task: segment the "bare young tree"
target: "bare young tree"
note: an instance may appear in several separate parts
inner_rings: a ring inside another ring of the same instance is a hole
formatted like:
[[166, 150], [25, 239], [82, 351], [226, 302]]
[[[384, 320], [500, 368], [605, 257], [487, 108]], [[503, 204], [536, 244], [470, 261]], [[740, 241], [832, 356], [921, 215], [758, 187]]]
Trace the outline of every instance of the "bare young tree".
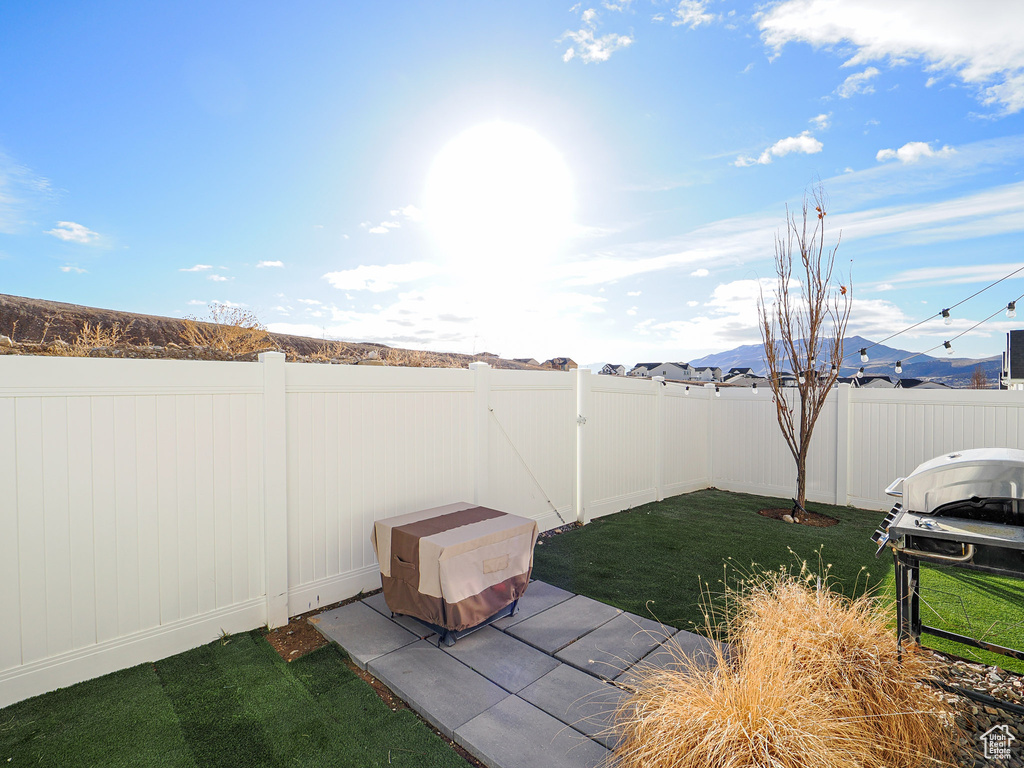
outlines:
[[[852, 287], [848, 280], [846, 285], [833, 285], [835, 258], [841, 235], [829, 251], [825, 247], [826, 198], [821, 185], [811, 191], [811, 200], [804, 196], [801, 218], [787, 208], [786, 234], [776, 234], [775, 255], [777, 282], [770, 304], [761, 294], [758, 307], [765, 362], [777, 412], [778, 423], [797, 468], [797, 490], [793, 515], [798, 521], [804, 516], [806, 497], [806, 467], [813, 429], [830, 391], [837, 381], [843, 362], [843, 341], [852, 304]], [[800, 273], [794, 278], [794, 262], [798, 262]]]
[[988, 389], [988, 381], [986, 372], [980, 364], [973, 369], [971, 380], [969, 387], [971, 389]]

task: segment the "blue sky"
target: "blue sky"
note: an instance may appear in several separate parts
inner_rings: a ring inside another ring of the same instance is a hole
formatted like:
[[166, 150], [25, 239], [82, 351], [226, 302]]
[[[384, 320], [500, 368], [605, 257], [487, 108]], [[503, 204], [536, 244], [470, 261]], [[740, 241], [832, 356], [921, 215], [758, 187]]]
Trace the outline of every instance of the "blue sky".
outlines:
[[[1024, 37], [1024, 3], [947, 0], [786, 0], [765, 5], [716, 1], [300, 3], [34, 3], [12, 0], [0, 6], [0, 292], [154, 314], [204, 316], [208, 301], [246, 305], [274, 330], [443, 351], [491, 351], [510, 357], [571, 356], [579, 362], [688, 359], [758, 340], [756, 306], [760, 282], [772, 279], [773, 236], [808, 187], [820, 179], [829, 197], [827, 243], [843, 232], [836, 263], [852, 276], [854, 303], [849, 332], [876, 339], [918, 322], [1024, 264]], [[956, 309], [952, 327], [935, 320], [889, 343], [921, 352], [959, 333], [1024, 292], [1024, 272]], [[954, 343], [958, 357], [997, 354], [1014, 322], [1000, 315]]]

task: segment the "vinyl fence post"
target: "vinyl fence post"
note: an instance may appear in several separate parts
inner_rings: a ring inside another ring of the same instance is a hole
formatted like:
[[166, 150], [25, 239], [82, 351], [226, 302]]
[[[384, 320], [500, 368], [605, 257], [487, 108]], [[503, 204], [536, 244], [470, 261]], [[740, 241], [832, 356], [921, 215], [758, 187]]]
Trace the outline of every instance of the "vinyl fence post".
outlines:
[[708, 461], [708, 487], [716, 487], [714, 454], [715, 450], [715, 420], [714, 415], [716, 398], [714, 396], [715, 383], [708, 383], [703, 385], [703, 390], [706, 396], [707, 402], [707, 437], [706, 446]]
[[584, 525], [588, 522], [586, 506], [587, 491], [586, 486], [586, 469], [585, 430], [587, 414], [589, 411], [590, 389], [592, 378], [590, 369], [581, 369], [577, 368], [575, 376], [576, 402], [576, 471], [574, 501], [575, 516], [577, 522]]
[[267, 625], [271, 628], [287, 625], [289, 619], [288, 600], [288, 570], [287, 449], [285, 354], [277, 352], [266, 352], [257, 356], [263, 368], [263, 410], [264, 414], [263, 445], [263, 476], [264, 558], [267, 617]]
[[664, 466], [666, 459], [664, 447], [665, 397], [665, 376], [656, 376], [652, 378], [655, 383], [655, 395], [656, 399], [655, 418], [653, 433], [654, 437], [654, 480], [656, 496], [656, 501], [664, 500]]
[[489, 440], [488, 442], [490, 411], [490, 367], [487, 363], [475, 362], [469, 364], [469, 369], [473, 372], [474, 384], [474, 504], [481, 505], [485, 504], [489, 494]]
[[836, 411], [837, 415], [836, 448], [835, 505], [844, 506], [849, 503], [848, 489], [849, 483], [849, 454], [851, 394], [851, 384], [840, 383], [836, 386], [837, 396]]

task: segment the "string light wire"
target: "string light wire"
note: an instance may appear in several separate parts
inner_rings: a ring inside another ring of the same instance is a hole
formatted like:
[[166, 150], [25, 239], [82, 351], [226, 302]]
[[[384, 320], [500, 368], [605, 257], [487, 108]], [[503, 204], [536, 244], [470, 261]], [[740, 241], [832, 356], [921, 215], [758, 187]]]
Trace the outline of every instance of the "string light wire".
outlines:
[[[910, 331], [932, 320], [943, 316], [943, 312], [948, 312], [960, 306], [1000, 283], [1024, 271], [1024, 266], [1020, 267], [954, 304], [918, 322], [867, 346], [865, 351]], [[1006, 309], [1006, 307], [1002, 307], [987, 318], [949, 340], [952, 341], [969, 332]], [[918, 353], [913, 357], [921, 356], [944, 345], [940, 344], [926, 352]], [[849, 357], [853, 357], [860, 354], [860, 351], [843, 356], [843, 362]], [[1019, 301], [1024, 295], [1014, 300]]]

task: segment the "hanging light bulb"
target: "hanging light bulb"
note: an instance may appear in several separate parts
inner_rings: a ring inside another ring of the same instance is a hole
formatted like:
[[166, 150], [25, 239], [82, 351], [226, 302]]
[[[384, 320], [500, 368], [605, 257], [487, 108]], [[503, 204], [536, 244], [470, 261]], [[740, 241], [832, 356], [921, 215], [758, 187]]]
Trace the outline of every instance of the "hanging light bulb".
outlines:
[[758, 394], [758, 386], [756, 380], [752, 385], [752, 392], [754, 395]]
[[941, 315], [944, 319], [944, 323], [948, 326], [952, 324], [952, 320], [949, 309], [941, 309]]
[[837, 367], [833, 364], [831, 367], [830, 371], [830, 375], [835, 376], [837, 373]]
[[864, 374], [864, 369], [862, 366], [855, 374], [855, 378], [860, 379]]
[[798, 382], [801, 386], [802, 385], [804, 384], [806, 380], [805, 375], [803, 371], [799, 371], [801, 372], [798, 372]]
[[954, 351], [950, 341], [945, 341], [944, 346], [946, 350], [946, 354], [948, 355], [952, 355]]
[[1015, 301], [1010, 301], [1007, 306], [1006, 313], [1006, 317], [1011, 319], [1016, 317]]
[[895, 373], [900, 374], [903, 372], [902, 363], [898, 360], [895, 365]]
[[721, 397], [721, 392], [719, 386], [715, 385], [715, 397]]
[[860, 348], [860, 361], [863, 363], [868, 363], [869, 359], [866, 348]]
[[684, 392], [685, 395], [689, 395], [690, 391], [690, 387], [688, 386], [686, 386]]

